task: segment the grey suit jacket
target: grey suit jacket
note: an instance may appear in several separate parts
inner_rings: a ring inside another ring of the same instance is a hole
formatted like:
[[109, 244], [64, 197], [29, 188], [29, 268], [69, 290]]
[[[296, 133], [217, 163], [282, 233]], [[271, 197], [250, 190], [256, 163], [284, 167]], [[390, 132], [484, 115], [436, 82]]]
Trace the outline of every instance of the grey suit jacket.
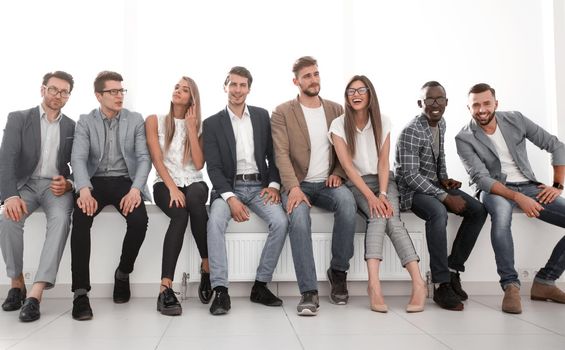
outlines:
[[[552, 156], [552, 165], [565, 165], [565, 146], [557, 137], [550, 134], [542, 128], [527, 118], [519, 112], [496, 112], [495, 117], [499, 128], [505, 140], [509, 150], [516, 164], [526, 178], [532, 181], [538, 182], [529, 162], [526, 150], [526, 138], [541, 149], [548, 151]], [[470, 183], [476, 186], [477, 191], [483, 191], [490, 192], [492, 186], [495, 182], [506, 183], [506, 174], [502, 172], [500, 160], [493, 144], [481, 128], [476, 123], [474, 119], [469, 124], [463, 127], [456, 137], [457, 152], [461, 159], [465, 168], [470, 176]]]
[[[10, 113], [4, 130], [2, 144], [0, 148], [0, 200], [3, 201], [10, 197], [19, 195], [19, 189], [27, 182], [37, 166], [41, 152], [41, 138], [40, 113], [39, 106], [26, 110]], [[60, 174], [66, 178], [70, 178], [70, 170], [69, 166], [75, 126], [75, 122], [63, 114], [60, 121], [60, 140], [57, 159], [57, 168]]]
[[[102, 117], [98, 108], [89, 113], [81, 115], [77, 123], [75, 133], [71, 159], [71, 165], [73, 170], [76, 192], [85, 187], [93, 188], [90, 179], [95, 173], [99, 166], [103, 156], [105, 139], [105, 132]], [[151, 200], [151, 196], [146, 184], [148, 175], [151, 169], [151, 159], [147, 148], [145, 130], [143, 117], [138, 113], [123, 108], [120, 113], [119, 126], [119, 137], [121, 152], [127, 166], [129, 176], [133, 182], [132, 186], [140, 190], [145, 200]]]

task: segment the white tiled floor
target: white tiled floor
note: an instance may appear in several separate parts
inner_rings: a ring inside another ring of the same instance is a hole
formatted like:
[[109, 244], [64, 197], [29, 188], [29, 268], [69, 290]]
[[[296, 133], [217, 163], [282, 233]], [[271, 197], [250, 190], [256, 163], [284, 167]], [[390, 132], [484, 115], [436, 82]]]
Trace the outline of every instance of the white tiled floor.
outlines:
[[233, 298], [230, 315], [215, 317], [209, 314], [207, 305], [203, 305], [195, 298], [183, 302], [183, 316], [167, 317], [155, 312], [155, 299], [134, 299], [126, 304], [116, 305], [109, 299], [91, 299], [94, 315], [93, 321], [78, 322], [71, 319], [71, 299], [45, 299], [41, 306], [42, 315], [39, 321], [29, 324], [23, 324], [17, 320], [18, 312], [0, 312], [0, 349], [169, 349], [286, 349], [333, 349], [348, 350], [372, 348], [387, 349], [506, 349], [565, 349], [565, 305], [530, 301], [525, 295], [522, 299], [524, 312], [520, 315], [503, 314], [500, 310], [501, 296], [476, 296], [467, 301], [463, 312], [452, 312], [440, 309], [429, 299], [425, 312], [417, 314], [406, 314], [404, 308], [408, 298], [396, 296], [386, 298], [390, 310], [387, 315], [369, 311], [367, 297], [352, 297], [348, 306], [332, 306], [324, 296], [318, 317], [297, 317], [295, 310], [298, 298], [285, 297], [283, 308], [269, 308], [251, 303], [245, 298]]

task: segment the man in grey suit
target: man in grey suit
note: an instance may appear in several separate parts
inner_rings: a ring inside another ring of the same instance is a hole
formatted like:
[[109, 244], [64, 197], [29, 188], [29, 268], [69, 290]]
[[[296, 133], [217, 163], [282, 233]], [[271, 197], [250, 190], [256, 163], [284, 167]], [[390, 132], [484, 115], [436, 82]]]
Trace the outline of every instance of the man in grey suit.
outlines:
[[114, 283], [113, 299], [115, 303], [126, 303], [130, 297], [129, 275], [133, 270], [135, 261], [146, 234], [148, 220], [144, 199], [151, 199], [146, 184], [151, 167], [151, 161], [146, 142], [144, 123], [142, 116], [138, 113], [122, 108], [124, 96], [127, 90], [122, 87], [122, 76], [116, 72], [104, 71], [99, 73], [94, 82], [95, 95], [100, 104], [99, 108], [92, 110], [89, 114], [81, 115], [76, 127], [71, 159], [77, 196], [73, 216], [73, 225], [71, 236], [72, 289], [74, 294], [72, 317], [78, 320], [88, 320], [93, 316], [87, 293], [91, 289], [89, 273], [90, 247], [90, 231], [94, 217], [107, 205], [113, 205], [127, 221], [127, 229], [124, 239], [120, 261], [114, 275]]
[[[538, 219], [560, 227], [565, 227], [565, 199], [561, 197], [565, 175], [565, 144], [527, 118], [519, 112], [496, 112], [498, 104], [494, 89], [487, 84], [481, 83], [473, 86], [468, 93], [468, 107], [473, 119], [456, 136], [457, 151], [488, 212], [491, 216], [491, 238], [501, 285], [504, 291], [502, 311], [509, 313], [522, 313], [521, 302], [519, 293], [520, 283], [514, 264], [514, 255], [511, 225], [513, 208], [517, 206], [529, 217]], [[565, 294], [554, 283], [562, 274], [565, 269], [565, 236], [556, 245], [546, 265], [537, 273], [531, 289], [531, 300], [551, 300], [558, 303], [565, 303]], [[526, 149], [526, 139], [540, 148], [551, 153], [554, 172], [552, 186], [547, 186], [537, 180], [529, 162]]]
[[[39, 306], [44, 290], [54, 286], [59, 265], [69, 232], [73, 198], [69, 166], [75, 122], [60, 112], [70, 97], [74, 82], [71, 74], [61, 71], [45, 74], [41, 88], [42, 103], [38, 106], [27, 110], [10, 113], [4, 131], [0, 154], [0, 198], [4, 204], [0, 218], [0, 243], [8, 275], [11, 279], [11, 288], [6, 299], [2, 305], [3, 311], [14, 311], [21, 308], [19, 319], [24, 322], [34, 321], [40, 318], [40, 310]], [[26, 299], [26, 290], [22, 273], [24, 243], [23, 230], [26, 219], [41, 205], [48, 221], [44, 243], [32, 288]]]

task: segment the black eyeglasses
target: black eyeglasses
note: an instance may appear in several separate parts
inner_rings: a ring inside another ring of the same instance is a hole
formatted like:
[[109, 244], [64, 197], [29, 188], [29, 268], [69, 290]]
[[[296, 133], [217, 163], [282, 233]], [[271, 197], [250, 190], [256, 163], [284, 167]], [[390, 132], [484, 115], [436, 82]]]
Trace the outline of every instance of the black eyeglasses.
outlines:
[[346, 94], [349, 96], [353, 96], [357, 92], [361, 95], [367, 94], [367, 93], [369, 90], [370, 89], [366, 87], [362, 87], [357, 89], [352, 88], [348, 88], [346, 91]]
[[67, 98], [70, 96], [70, 92], [67, 90], [60, 90], [56, 87], [54, 86], [50, 86], [48, 87], [44, 85], [43, 86], [49, 94], [49, 95], [53, 96], [57, 96], [58, 94], [63, 98]]
[[101, 93], [108, 93], [113, 96], [117, 96], [120, 92], [122, 95], [126, 95], [127, 91], [127, 89], [111, 89], [107, 90], [102, 90], [98, 92]]
[[444, 97], [440, 97], [438, 98], [427, 98], [423, 100], [424, 104], [427, 106], [431, 106], [435, 103], [437, 103], [439, 105], [445, 105], [447, 101], [448, 100]]

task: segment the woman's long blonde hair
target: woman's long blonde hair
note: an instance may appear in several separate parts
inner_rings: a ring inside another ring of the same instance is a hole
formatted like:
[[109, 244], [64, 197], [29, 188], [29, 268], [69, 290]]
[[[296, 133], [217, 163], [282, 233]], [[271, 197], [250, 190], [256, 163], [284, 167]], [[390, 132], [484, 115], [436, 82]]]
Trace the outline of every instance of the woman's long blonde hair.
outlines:
[[[190, 97], [186, 107], [194, 106], [197, 120], [197, 136], [199, 132], [201, 121], [201, 108], [199, 92], [198, 88], [195, 82], [192, 78], [183, 75], [182, 79], [185, 80], [188, 84], [190, 92]], [[175, 123], [173, 113], [173, 104], [171, 100], [169, 113], [165, 116], [165, 153], [169, 150], [175, 131]], [[190, 141], [187, 133], [184, 146], [183, 165], [185, 165], [191, 160], [190, 151]]]
[[356, 136], [355, 114], [353, 109], [349, 102], [347, 92], [353, 82], [360, 81], [368, 88], [369, 102], [367, 107], [369, 116], [369, 121], [372, 125], [377, 150], [377, 154], [380, 152], [382, 127], [381, 114], [378, 99], [373, 85], [367, 77], [363, 75], [356, 75], [351, 78], [346, 87], [344, 92], [345, 100], [345, 108], [344, 127], [348, 149], [352, 158], [355, 154], [356, 148], [355, 136]]

